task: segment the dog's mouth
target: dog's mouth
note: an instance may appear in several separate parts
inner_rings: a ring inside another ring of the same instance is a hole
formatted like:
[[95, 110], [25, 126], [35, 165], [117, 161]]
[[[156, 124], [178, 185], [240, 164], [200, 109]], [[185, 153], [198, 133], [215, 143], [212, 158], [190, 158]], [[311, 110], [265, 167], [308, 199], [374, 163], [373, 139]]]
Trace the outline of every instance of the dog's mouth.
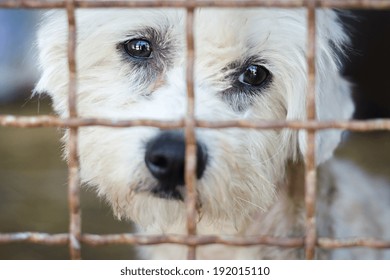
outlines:
[[185, 189], [184, 186], [175, 185], [175, 186], [164, 184], [158, 184], [158, 185], [153, 188], [152, 187], [151, 193], [156, 197], [169, 200], [177, 200], [184, 201], [184, 193]]

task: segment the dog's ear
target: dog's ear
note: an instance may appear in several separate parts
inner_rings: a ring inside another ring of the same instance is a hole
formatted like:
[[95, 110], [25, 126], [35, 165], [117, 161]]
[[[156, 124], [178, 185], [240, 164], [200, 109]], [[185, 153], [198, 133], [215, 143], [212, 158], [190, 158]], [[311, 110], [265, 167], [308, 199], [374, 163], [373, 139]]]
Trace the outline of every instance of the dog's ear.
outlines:
[[[346, 120], [351, 118], [354, 108], [350, 95], [350, 88], [349, 83], [338, 76], [333, 77], [327, 77], [333, 81], [328, 86], [321, 89], [317, 89], [316, 107], [317, 113], [317, 120], [327, 121], [328, 120]], [[344, 130], [328, 129], [330, 130], [319, 130], [316, 135], [316, 161], [317, 165], [327, 160], [332, 156], [334, 151], [341, 141]], [[299, 150], [302, 156], [306, 153], [307, 145], [307, 133], [303, 130], [299, 132], [298, 139]]]
[[[316, 82], [316, 112], [318, 120], [346, 120], [351, 118], [354, 110], [354, 108], [350, 93], [351, 89], [350, 83], [341, 76], [340, 71], [342, 65], [342, 61], [345, 57], [345, 50], [349, 40], [338, 20], [337, 15], [331, 11], [324, 11], [318, 14], [317, 31]], [[330, 158], [342, 138], [343, 130], [322, 130], [318, 131], [316, 139], [316, 163], [319, 164]], [[305, 154], [307, 146], [307, 141], [306, 132], [302, 130], [298, 136], [298, 144], [301, 155]]]

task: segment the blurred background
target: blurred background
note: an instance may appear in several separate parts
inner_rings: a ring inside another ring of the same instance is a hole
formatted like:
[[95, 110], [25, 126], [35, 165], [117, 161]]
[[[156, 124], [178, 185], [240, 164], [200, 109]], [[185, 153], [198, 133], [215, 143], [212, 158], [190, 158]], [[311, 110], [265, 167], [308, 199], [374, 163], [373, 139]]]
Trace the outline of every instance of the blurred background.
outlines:
[[[67, 184], [67, 168], [61, 157], [60, 130], [55, 128], [38, 128], [28, 129], [0, 127], [0, 233], [32, 231], [55, 233], [68, 232]], [[390, 85], [389, 81], [390, 49], [390, 12], [380, 11], [352, 11], [348, 16], [342, 17], [344, 23], [352, 32], [352, 44], [353, 48], [345, 65], [344, 74], [354, 85], [353, 95], [356, 105], [355, 119], [390, 118]], [[31, 91], [37, 78], [35, 42], [35, 34], [40, 12], [23, 10], [0, 10], [0, 114], [31, 115], [53, 114], [50, 107], [50, 100], [46, 98], [31, 97]], [[380, 178], [390, 186], [390, 132], [372, 132], [370, 133], [349, 133], [335, 154], [338, 158], [351, 160], [361, 168], [361, 172], [369, 176]], [[113, 217], [110, 208], [91, 191], [83, 187], [81, 196], [82, 216], [82, 231], [88, 233], [125, 233], [131, 231], [129, 223], [116, 221]], [[27, 244], [0, 245], [0, 259], [68, 259], [69, 255], [67, 246], [57, 247]], [[94, 247], [83, 246], [82, 257], [86, 259], [130, 259], [135, 257], [132, 246], [118, 245]]]

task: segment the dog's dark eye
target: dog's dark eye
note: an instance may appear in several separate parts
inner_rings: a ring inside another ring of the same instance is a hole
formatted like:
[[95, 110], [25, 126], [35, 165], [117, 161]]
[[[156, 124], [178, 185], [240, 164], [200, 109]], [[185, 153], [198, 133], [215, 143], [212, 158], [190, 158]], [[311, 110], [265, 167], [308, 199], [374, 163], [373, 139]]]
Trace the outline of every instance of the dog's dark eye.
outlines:
[[131, 56], [135, 58], [150, 58], [152, 54], [152, 47], [150, 42], [146, 40], [142, 39], [133, 39], [124, 43], [124, 48], [127, 53]]
[[263, 84], [267, 79], [269, 75], [269, 71], [265, 68], [263, 66], [255, 65], [249, 65], [245, 70], [239, 77], [239, 81], [244, 84], [252, 86], [259, 86]]

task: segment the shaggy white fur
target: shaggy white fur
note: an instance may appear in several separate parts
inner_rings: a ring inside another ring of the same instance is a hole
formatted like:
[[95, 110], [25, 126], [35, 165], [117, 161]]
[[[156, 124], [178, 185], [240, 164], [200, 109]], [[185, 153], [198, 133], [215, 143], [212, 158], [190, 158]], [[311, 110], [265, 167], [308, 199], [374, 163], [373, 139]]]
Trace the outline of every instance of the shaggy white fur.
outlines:
[[[307, 81], [306, 42], [306, 11], [302, 9], [259, 9], [200, 9], [196, 11], [195, 26], [196, 59], [195, 66], [196, 117], [203, 120], [262, 119], [266, 120], [305, 119], [305, 109]], [[77, 10], [77, 37], [78, 109], [80, 117], [100, 117], [116, 119], [145, 119], [176, 120], [184, 116], [186, 107], [185, 62], [185, 11], [170, 9], [154, 10], [109, 9], [105, 10]], [[198, 234], [248, 235], [263, 234], [290, 236], [302, 234], [301, 223], [303, 197], [300, 175], [302, 171], [301, 159], [306, 147], [304, 133], [290, 130], [269, 131], [234, 129], [197, 129], [197, 139], [207, 151], [208, 160], [204, 172], [197, 184], [199, 201]], [[158, 128], [139, 127], [122, 129], [101, 127], [80, 128], [79, 146], [82, 182], [96, 187], [97, 192], [108, 201], [119, 218], [128, 218], [136, 223], [141, 233], [151, 234], [168, 233], [185, 233], [186, 216], [184, 203], [179, 199], [161, 198], [151, 194], [158, 183], [145, 164], [145, 144], [162, 132]], [[348, 40], [339, 23], [336, 14], [330, 10], [317, 11], [317, 113], [319, 119], [347, 119], [352, 115], [353, 107], [350, 101], [348, 84], [339, 74], [339, 62], [336, 54]], [[64, 11], [54, 11], [47, 14], [38, 33], [42, 75], [35, 92], [46, 92], [52, 97], [55, 110], [62, 118], [68, 115], [67, 100], [68, 83], [67, 60], [67, 20]], [[243, 248], [214, 245], [198, 248], [198, 258], [301, 258], [301, 251], [262, 246]], [[317, 160], [319, 164], [329, 158], [340, 139], [341, 131], [325, 131], [318, 134], [317, 145]], [[160, 245], [142, 248], [146, 258], [186, 258], [186, 246]], [[143, 57], [150, 48], [150, 57]], [[184, 188], [180, 188], [181, 195], [185, 196]], [[285, 186], [288, 179], [295, 182]]]

